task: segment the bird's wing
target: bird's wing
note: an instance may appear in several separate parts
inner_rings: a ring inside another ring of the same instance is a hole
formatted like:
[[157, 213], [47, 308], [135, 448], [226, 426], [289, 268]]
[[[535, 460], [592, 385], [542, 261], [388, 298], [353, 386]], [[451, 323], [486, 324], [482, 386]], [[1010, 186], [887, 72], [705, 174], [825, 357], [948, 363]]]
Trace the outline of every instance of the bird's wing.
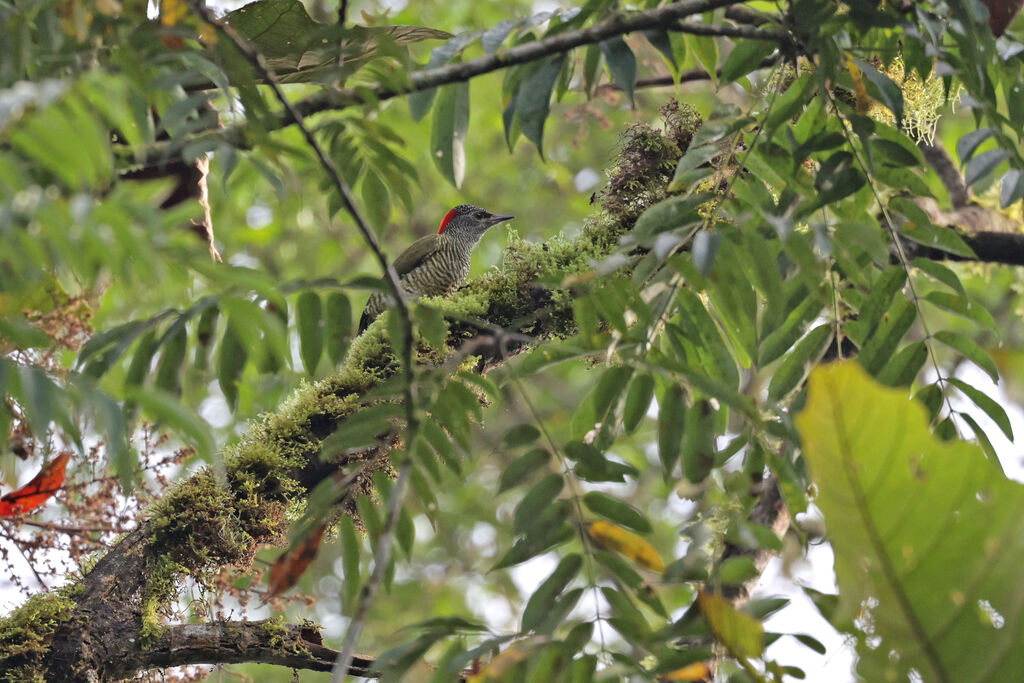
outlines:
[[392, 265], [399, 277], [406, 275], [420, 265], [440, 248], [440, 237], [436, 235], [428, 235], [417, 240], [398, 256]]

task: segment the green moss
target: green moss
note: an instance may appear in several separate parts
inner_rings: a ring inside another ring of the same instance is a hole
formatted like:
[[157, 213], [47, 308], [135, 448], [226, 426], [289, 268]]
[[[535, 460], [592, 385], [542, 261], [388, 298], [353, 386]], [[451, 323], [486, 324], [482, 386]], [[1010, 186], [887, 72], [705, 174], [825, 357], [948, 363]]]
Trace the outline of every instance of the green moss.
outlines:
[[151, 643], [162, 634], [164, 629], [163, 614], [168, 604], [177, 593], [179, 575], [187, 570], [172, 560], [168, 553], [159, 557], [151, 559], [147, 564], [146, 581], [142, 597], [141, 626], [139, 634], [142, 643], [146, 645]]
[[283, 615], [277, 615], [262, 622], [261, 628], [269, 637], [269, 645], [276, 648], [281, 647], [286, 641], [290, 634], [289, 628], [285, 623]]
[[78, 582], [66, 587], [32, 596], [25, 604], [0, 621], [0, 681], [11, 682], [41, 682], [45, 680], [41, 671], [45, 663], [49, 648], [49, 640], [59, 626], [71, 617], [75, 604], [75, 598], [82, 588]]

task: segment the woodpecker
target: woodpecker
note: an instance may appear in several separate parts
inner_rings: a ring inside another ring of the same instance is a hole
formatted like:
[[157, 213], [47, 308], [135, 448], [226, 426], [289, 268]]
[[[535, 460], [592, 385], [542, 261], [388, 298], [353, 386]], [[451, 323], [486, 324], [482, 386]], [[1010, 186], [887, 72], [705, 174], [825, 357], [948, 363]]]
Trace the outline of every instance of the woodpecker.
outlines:
[[[425, 296], [444, 296], [455, 292], [469, 274], [471, 253], [483, 234], [491, 227], [514, 217], [510, 215], [496, 215], [474, 205], [459, 205], [450, 210], [441, 221], [437, 234], [426, 236], [417, 240], [398, 256], [393, 265], [405, 293], [410, 297]], [[363, 332], [388, 306], [389, 292], [377, 291], [370, 296], [360, 320], [359, 333]]]

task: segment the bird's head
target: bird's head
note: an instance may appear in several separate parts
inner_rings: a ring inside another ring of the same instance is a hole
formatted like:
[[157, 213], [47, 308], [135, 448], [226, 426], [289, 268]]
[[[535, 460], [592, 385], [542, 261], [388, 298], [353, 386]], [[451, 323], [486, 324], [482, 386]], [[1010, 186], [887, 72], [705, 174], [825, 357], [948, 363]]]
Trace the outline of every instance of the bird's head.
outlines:
[[462, 236], [474, 239], [478, 239], [490, 227], [514, 217], [510, 215], [497, 215], [479, 207], [465, 204], [454, 207], [448, 212], [442, 220], [439, 227], [438, 234], [445, 234], [453, 236]]

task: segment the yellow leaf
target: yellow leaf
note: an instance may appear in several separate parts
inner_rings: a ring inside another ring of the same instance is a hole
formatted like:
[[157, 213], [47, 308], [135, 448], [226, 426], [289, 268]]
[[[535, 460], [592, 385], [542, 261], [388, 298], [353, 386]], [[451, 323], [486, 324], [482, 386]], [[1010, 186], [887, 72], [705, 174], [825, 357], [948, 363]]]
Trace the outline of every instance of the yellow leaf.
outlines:
[[845, 52], [845, 61], [853, 82], [855, 92], [856, 108], [857, 112], [862, 113], [866, 113], [870, 108], [873, 101], [867, 91], [862, 72], [849, 52]]
[[703, 681], [711, 678], [711, 671], [709, 666], [703, 662], [697, 662], [668, 673], [662, 676], [661, 680], [666, 681]]
[[499, 678], [528, 656], [530, 648], [522, 648], [519, 643], [513, 643], [512, 645], [500, 653], [478, 672], [467, 677], [467, 683], [482, 683], [487, 680]]
[[204, 45], [211, 46], [215, 45], [217, 41], [217, 35], [215, 27], [213, 25], [206, 23], [202, 23], [199, 27], [199, 32], [201, 41]]
[[118, 0], [97, 0], [94, 4], [98, 12], [107, 16], [111, 16], [115, 17], [119, 16], [122, 11], [122, 7]]
[[752, 658], [760, 656], [764, 649], [762, 624], [752, 616], [738, 611], [730, 602], [720, 595], [700, 591], [698, 598], [700, 607], [717, 639], [727, 648], [731, 655], [738, 658]]
[[604, 546], [628, 557], [638, 564], [655, 571], [662, 572], [665, 567], [662, 559], [658, 552], [649, 542], [637, 535], [609, 522], [601, 520], [593, 523], [589, 526], [588, 531], [591, 537]]
[[169, 27], [173, 27], [182, 19], [186, 16], [189, 10], [186, 0], [161, 0], [160, 19], [161, 26]]

